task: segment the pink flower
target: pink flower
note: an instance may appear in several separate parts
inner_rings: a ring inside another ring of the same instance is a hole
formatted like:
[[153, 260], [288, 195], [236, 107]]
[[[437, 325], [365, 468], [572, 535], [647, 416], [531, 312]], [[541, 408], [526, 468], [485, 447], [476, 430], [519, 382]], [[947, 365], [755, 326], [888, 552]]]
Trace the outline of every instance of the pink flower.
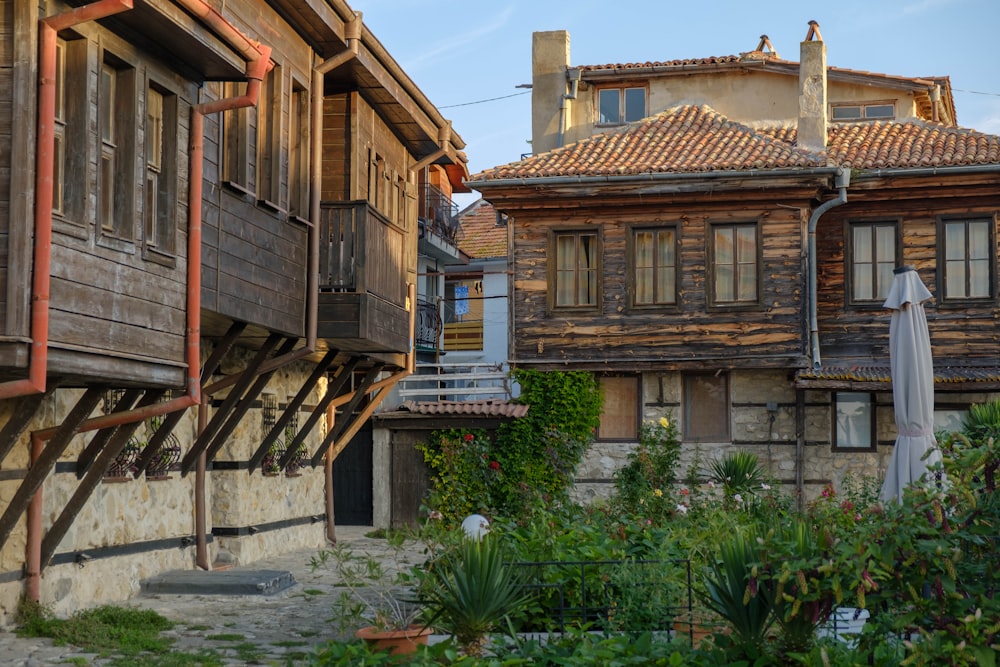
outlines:
[[435, 510], [432, 510], [429, 514], [429, 519], [434, 520], [438, 520], [442, 519], [443, 515], [439, 511]]
[[690, 491], [686, 488], [682, 488], [680, 493], [683, 495], [689, 495]]

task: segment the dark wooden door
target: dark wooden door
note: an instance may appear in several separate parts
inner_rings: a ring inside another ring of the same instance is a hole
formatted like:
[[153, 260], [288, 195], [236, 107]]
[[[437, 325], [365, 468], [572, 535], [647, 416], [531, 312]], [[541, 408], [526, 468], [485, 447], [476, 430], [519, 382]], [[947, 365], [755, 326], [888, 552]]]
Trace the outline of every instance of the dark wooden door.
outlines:
[[363, 426], [334, 461], [333, 468], [334, 490], [334, 517], [335, 525], [352, 525], [371, 526], [373, 522], [373, 470], [372, 447], [372, 428], [370, 422]]
[[429, 488], [429, 480], [423, 456], [412, 443], [394, 442], [392, 448], [392, 473], [391, 528], [417, 528], [419, 509]]

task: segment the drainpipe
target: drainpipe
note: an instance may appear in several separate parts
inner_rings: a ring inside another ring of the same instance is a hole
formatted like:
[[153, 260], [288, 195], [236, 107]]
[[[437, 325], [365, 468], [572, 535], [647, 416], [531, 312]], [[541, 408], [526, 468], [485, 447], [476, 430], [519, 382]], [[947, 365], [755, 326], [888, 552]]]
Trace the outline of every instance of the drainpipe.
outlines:
[[820, 217], [828, 210], [847, 203], [847, 189], [850, 184], [850, 169], [843, 167], [838, 167], [835, 184], [839, 191], [837, 198], [827, 201], [814, 210], [810, 218], [808, 226], [808, 258], [809, 280], [810, 332], [811, 350], [814, 370], [819, 370], [821, 366], [817, 310], [817, 267], [818, 259], [816, 255], [816, 229]]
[[[207, 523], [206, 482], [207, 454], [203, 451], [197, 460], [195, 479], [195, 516], [196, 566], [206, 571], [212, 569], [208, 555], [207, 540]], [[208, 423], [208, 408], [207, 395], [203, 397], [198, 409], [198, 436], [203, 433]]]
[[562, 147], [564, 143], [564, 137], [565, 119], [568, 106], [567, 101], [576, 100], [581, 73], [578, 68], [571, 68], [566, 71], [567, 78], [570, 84], [570, 92], [562, 94], [559, 115], [559, 120], [557, 140], [557, 147]]
[[438, 129], [438, 140], [439, 148], [435, 151], [419, 160], [409, 167], [415, 178], [418, 172], [426, 167], [438, 159], [446, 155], [454, 157], [452, 152], [448, 151], [452, 135], [451, 123], [447, 120], [446, 124]]
[[132, 0], [100, 0], [90, 4], [39, 20], [39, 103], [37, 127], [34, 238], [32, 293], [32, 307], [30, 331], [32, 346], [28, 368], [28, 377], [0, 384], [0, 399], [4, 399], [45, 392], [46, 386], [51, 270], [51, 252], [53, 195], [56, 52], [57, 32], [79, 24], [99, 19], [132, 9]]
[[[30, 500], [26, 516], [25, 594], [27, 600], [36, 602], [40, 600], [41, 551], [43, 533], [42, 529], [43, 517], [43, 491], [44, 485], [41, 485]], [[44, 441], [32, 433], [31, 438], [30, 459], [32, 466], [42, 453], [44, 448]]]

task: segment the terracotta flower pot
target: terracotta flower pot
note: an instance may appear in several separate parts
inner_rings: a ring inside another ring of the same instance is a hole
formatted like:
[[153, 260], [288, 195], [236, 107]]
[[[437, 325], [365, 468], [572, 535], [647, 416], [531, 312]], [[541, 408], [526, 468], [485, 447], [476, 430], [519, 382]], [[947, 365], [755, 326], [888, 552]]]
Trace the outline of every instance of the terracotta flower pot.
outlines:
[[393, 655], [414, 653], [419, 645], [427, 645], [429, 635], [433, 633], [433, 629], [418, 625], [412, 625], [406, 629], [400, 630], [381, 631], [372, 626], [367, 626], [356, 631], [355, 636], [367, 642], [378, 651], [388, 650]]

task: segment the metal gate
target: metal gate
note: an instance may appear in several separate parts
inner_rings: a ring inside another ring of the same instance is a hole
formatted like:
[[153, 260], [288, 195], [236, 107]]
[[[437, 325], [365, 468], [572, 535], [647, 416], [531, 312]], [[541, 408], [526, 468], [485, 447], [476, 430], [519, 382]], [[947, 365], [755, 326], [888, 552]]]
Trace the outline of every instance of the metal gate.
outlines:
[[357, 433], [333, 462], [334, 496], [334, 525], [350, 525], [371, 526], [373, 522], [373, 485], [372, 428], [370, 420]]

